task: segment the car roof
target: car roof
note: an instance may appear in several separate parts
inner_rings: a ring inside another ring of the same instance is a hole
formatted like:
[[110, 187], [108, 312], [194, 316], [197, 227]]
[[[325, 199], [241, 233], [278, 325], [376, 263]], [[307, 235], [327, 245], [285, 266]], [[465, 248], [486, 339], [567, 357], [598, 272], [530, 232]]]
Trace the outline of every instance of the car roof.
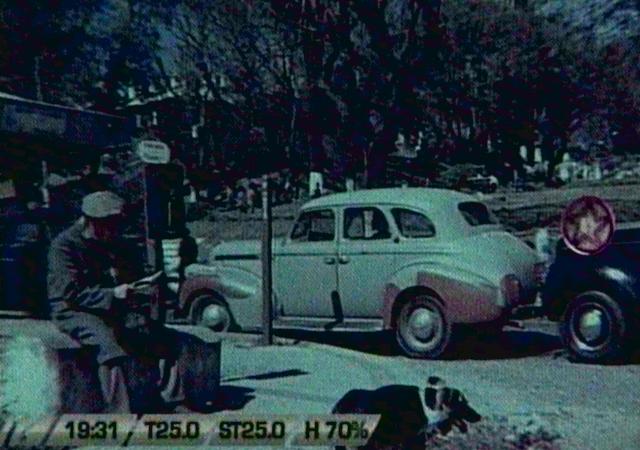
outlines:
[[334, 206], [345, 206], [353, 204], [400, 204], [417, 207], [423, 207], [426, 205], [437, 208], [455, 205], [461, 202], [478, 200], [472, 196], [451, 190], [430, 188], [384, 188], [382, 189], [373, 189], [353, 191], [327, 195], [312, 200], [303, 205], [303, 209]]

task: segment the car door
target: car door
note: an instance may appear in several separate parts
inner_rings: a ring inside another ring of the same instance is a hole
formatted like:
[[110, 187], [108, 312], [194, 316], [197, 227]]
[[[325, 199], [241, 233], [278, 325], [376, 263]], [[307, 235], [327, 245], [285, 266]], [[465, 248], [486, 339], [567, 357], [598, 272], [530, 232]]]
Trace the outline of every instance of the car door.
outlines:
[[381, 208], [369, 206], [347, 207], [342, 212], [342, 224], [338, 250], [338, 288], [340, 300], [345, 317], [373, 318], [380, 315], [382, 305], [381, 301], [385, 286], [391, 276], [396, 270], [397, 261], [396, 254], [398, 248], [395, 229], [391, 227], [389, 218]]
[[336, 213], [331, 209], [320, 209], [302, 212], [292, 230], [291, 234], [279, 248], [275, 256], [274, 281], [275, 292], [278, 298], [278, 307], [282, 316], [306, 317], [334, 317], [332, 298], [337, 288]]

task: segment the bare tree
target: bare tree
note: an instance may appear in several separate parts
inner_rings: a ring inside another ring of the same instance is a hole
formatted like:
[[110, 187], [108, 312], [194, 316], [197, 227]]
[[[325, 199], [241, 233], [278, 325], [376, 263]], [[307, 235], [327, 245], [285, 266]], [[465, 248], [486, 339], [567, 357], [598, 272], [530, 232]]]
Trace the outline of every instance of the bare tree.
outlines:
[[[228, 0], [213, 3], [201, 0], [187, 0], [178, 3], [174, 14], [166, 25], [176, 42], [176, 57], [172, 63], [173, 73], [183, 81], [183, 89], [173, 94], [181, 96], [199, 112], [201, 128], [210, 130], [211, 142], [206, 147], [215, 154], [221, 154], [221, 137], [224, 133], [220, 121], [213, 120], [205, 113], [208, 105], [216, 105], [223, 109], [226, 102], [240, 104], [246, 126], [266, 128], [268, 141], [282, 141], [281, 134], [275, 129], [288, 128], [293, 112], [294, 93], [291, 50], [294, 46], [279, 31], [266, 10], [266, 2], [255, 2], [251, 5]], [[284, 108], [284, 123], [266, 124], [268, 108]], [[285, 99], [274, 104], [277, 94]], [[162, 68], [166, 78], [170, 75], [167, 70]], [[264, 145], [275, 144], [268, 142]]]

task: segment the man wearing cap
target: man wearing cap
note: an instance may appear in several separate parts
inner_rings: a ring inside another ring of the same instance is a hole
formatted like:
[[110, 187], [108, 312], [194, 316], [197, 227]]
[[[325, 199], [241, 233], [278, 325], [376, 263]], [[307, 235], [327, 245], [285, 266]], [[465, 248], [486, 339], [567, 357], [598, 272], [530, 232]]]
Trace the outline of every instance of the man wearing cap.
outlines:
[[[178, 348], [177, 342], [165, 327], [153, 327], [154, 332], [146, 342], [165, 344], [143, 349], [147, 357], [142, 357], [133, 350], [138, 339], [126, 334], [125, 319], [130, 308], [132, 297], [136, 294], [133, 282], [142, 272], [142, 263], [136, 268], [132, 252], [127, 252], [120, 235], [123, 200], [110, 191], [100, 191], [87, 195], [82, 202], [82, 216], [76, 223], [56, 237], [49, 250], [48, 291], [52, 319], [59, 329], [84, 345], [96, 348], [100, 382], [105, 403], [105, 412], [149, 412], [161, 407], [160, 393], [165, 402], [181, 401], [183, 397], [177, 364], [165, 364], [176, 359], [171, 353]], [[161, 360], [164, 374], [168, 380], [161, 394], [157, 360]]]

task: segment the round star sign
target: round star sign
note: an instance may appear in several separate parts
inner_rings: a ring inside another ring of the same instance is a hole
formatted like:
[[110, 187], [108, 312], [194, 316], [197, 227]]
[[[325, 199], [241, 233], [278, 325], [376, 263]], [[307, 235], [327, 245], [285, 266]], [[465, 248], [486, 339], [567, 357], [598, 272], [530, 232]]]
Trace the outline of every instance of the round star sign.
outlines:
[[593, 255], [605, 249], [611, 241], [615, 230], [615, 216], [610, 206], [603, 200], [594, 196], [584, 196], [573, 201], [567, 206], [562, 215], [561, 222], [561, 230], [564, 241], [569, 248], [580, 255]]

